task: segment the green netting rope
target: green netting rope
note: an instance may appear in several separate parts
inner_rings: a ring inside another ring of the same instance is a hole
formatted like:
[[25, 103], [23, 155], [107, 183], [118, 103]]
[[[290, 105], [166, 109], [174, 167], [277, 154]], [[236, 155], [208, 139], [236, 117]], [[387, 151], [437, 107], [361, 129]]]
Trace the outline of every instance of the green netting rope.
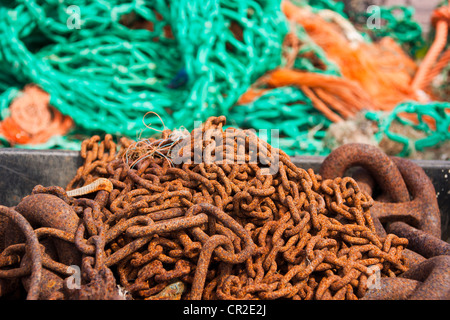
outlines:
[[[293, 67], [295, 69], [310, 72], [325, 74], [336, 76], [342, 76], [339, 66], [328, 58], [324, 50], [312, 40], [307, 33], [303, 26], [297, 25], [295, 31], [297, 36], [301, 41], [301, 45], [295, 61]], [[314, 64], [309, 55], [306, 55], [306, 53], [313, 53], [314, 57], [319, 60], [324, 68], [320, 68]]]
[[[377, 122], [379, 130], [375, 137], [379, 143], [385, 137], [393, 141], [403, 145], [402, 151], [397, 155], [401, 157], [408, 157], [416, 151], [423, 151], [428, 148], [437, 147], [450, 140], [450, 102], [443, 101], [443, 102], [438, 101], [425, 104], [411, 101], [407, 101], [398, 105], [392, 112], [367, 112], [365, 115], [367, 119]], [[388, 21], [387, 25], [381, 30], [379, 30], [377, 36], [390, 36], [403, 45], [409, 46], [412, 55], [417, 54], [421, 50], [426, 48], [420, 25], [413, 20], [414, 11], [414, 7], [404, 7], [395, 6], [391, 7], [382, 7], [382, 17]], [[393, 127], [394, 122], [400, 124], [406, 127], [410, 127], [423, 133], [424, 137], [416, 139], [409, 137], [405, 134], [394, 132]], [[445, 68], [440, 76], [444, 78], [438, 80], [438, 85], [432, 89], [443, 95], [448, 85], [448, 76], [450, 73], [450, 66]], [[414, 115], [417, 119], [417, 122], [412, 121], [401, 115], [408, 114]], [[444, 0], [437, 7], [449, 4], [448, 0]], [[430, 34], [430, 39], [435, 38], [433, 29]], [[450, 97], [440, 96], [445, 99]]]
[[[3, 118], [7, 113], [6, 109], [17, 92], [26, 84], [35, 83], [51, 95], [50, 103], [64, 114], [71, 116], [77, 125], [87, 132], [98, 130], [115, 134], [133, 136], [144, 127], [142, 119], [146, 111], [156, 112], [164, 121], [167, 127], [187, 126], [195, 120], [203, 120], [212, 115], [224, 114], [255, 79], [280, 64], [282, 42], [287, 31], [279, 0], [251, 1], [227, 0], [196, 1], [190, 0], [157, 1], [123, 0], [95, 1], [84, 0], [58, 1], [16, 0], [0, 8], [0, 69], [4, 72], [0, 77], [0, 114]], [[123, 24], [123, 20], [133, 15], [141, 20], [151, 21], [153, 30], [133, 29]], [[68, 21], [74, 18], [66, 10], [69, 5], [78, 5], [81, 20], [80, 29], [68, 29]], [[152, 126], [162, 130], [162, 125], [156, 121]], [[173, 38], [166, 34], [169, 25]]]
[[345, 6], [345, 3], [341, 1], [327, 0], [292, 0], [291, 2], [295, 4], [300, 7], [304, 6], [308, 6], [312, 8], [313, 12], [316, 12], [325, 9], [334, 11], [347, 18], [347, 16], [344, 10]]
[[[279, 130], [279, 147], [290, 156], [311, 155], [326, 155], [331, 151], [323, 140], [331, 123], [327, 118], [314, 107], [312, 101], [299, 88], [292, 86], [287, 86], [269, 90], [264, 94], [251, 103], [243, 105], [236, 105], [232, 107], [227, 117], [232, 125], [239, 127], [269, 130]], [[333, 61], [329, 60], [324, 50], [313, 41], [302, 26], [298, 25], [295, 30], [296, 34], [302, 42], [294, 63], [294, 68], [298, 70], [332, 75], [337, 76], [342, 76], [338, 66]], [[306, 53], [313, 54], [315, 58], [320, 61], [323, 68], [320, 68], [314, 64]]]
[[382, 20], [380, 27], [372, 29], [372, 33], [378, 38], [387, 37], [391, 37], [398, 43], [408, 52], [414, 57], [426, 45], [423, 36], [423, 30], [420, 24], [414, 19], [415, 8], [411, 6], [380, 6], [380, 16]]
[[300, 155], [323, 155], [327, 154], [331, 151], [326, 148], [323, 142], [327, 129], [331, 123], [323, 114], [316, 110], [309, 98], [299, 89], [295, 87], [280, 87], [269, 91], [251, 103], [234, 107], [228, 118], [231, 125], [243, 128], [252, 128], [272, 130], [279, 130], [279, 148], [291, 156]]
[[375, 41], [384, 37], [391, 37], [406, 50], [412, 57], [416, 57], [426, 49], [426, 42], [424, 38], [422, 26], [415, 20], [415, 9], [413, 6], [399, 5], [392, 5], [388, 6], [382, 5], [372, 5], [374, 6], [364, 7], [364, 11], [349, 11], [349, 18], [358, 28], [366, 39], [371, 39]]
[[[437, 147], [444, 142], [450, 140], [450, 102], [436, 102], [425, 104], [414, 102], [406, 102], [399, 105], [391, 112], [366, 112], [366, 118], [378, 122], [379, 130], [375, 137], [379, 143], [383, 137], [385, 137], [402, 144], [404, 148], [398, 156], [406, 157], [415, 151], [422, 151], [426, 148], [433, 147]], [[415, 140], [403, 134], [392, 131], [392, 125], [395, 121], [405, 126], [409, 126], [424, 133], [426, 137]], [[401, 116], [405, 113], [417, 115], [418, 122], [416, 123]], [[433, 120], [435, 127], [426, 120], [427, 118]]]

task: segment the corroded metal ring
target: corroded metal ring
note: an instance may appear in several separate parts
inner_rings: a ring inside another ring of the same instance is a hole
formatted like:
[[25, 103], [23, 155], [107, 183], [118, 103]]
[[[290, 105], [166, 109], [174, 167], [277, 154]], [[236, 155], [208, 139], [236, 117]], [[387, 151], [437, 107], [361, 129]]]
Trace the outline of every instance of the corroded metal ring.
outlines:
[[325, 179], [332, 179], [338, 177], [343, 177], [348, 169], [355, 167], [362, 167], [370, 173], [382, 191], [390, 195], [394, 202], [406, 202], [410, 200], [408, 190], [402, 176], [395, 163], [380, 149], [371, 145], [361, 144], [348, 144], [340, 147], [331, 152], [325, 159], [322, 164], [320, 170], [320, 175]]

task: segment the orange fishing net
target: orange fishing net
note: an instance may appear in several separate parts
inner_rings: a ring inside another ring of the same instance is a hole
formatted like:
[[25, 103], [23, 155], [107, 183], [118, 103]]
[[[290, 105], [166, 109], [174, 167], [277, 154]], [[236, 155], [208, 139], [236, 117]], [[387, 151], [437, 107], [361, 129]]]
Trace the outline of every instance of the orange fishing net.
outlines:
[[298, 7], [289, 1], [282, 1], [282, 9], [290, 23], [301, 25], [312, 40], [324, 50], [328, 58], [340, 68], [342, 77], [300, 71], [292, 69], [295, 52], [301, 45], [292, 33], [287, 36], [285, 41], [290, 47], [285, 68], [275, 70], [264, 76], [247, 92], [241, 97], [239, 104], [248, 103], [272, 88], [281, 86], [294, 85], [302, 89], [320, 111], [329, 119], [335, 122], [354, 116], [360, 109], [390, 111], [401, 102], [408, 100], [415, 100], [419, 101], [423, 98], [418, 95], [411, 85], [417, 67], [415, 63], [392, 38], [385, 38], [375, 43], [369, 43], [347, 22], [340, 16], [328, 10], [323, 10], [319, 13], [314, 13], [307, 8]]

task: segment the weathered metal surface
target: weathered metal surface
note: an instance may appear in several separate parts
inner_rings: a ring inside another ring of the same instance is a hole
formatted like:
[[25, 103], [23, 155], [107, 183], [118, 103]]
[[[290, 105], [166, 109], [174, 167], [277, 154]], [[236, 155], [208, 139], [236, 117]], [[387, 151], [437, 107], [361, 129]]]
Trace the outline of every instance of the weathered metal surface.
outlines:
[[408, 248], [420, 254], [426, 258], [430, 258], [435, 256], [444, 255], [450, 255], [450, 244], [421, 230], [415, 228], [405, 223], [401, 222], [397, 222], [390, 224], [388, 228], [389, 232], [393, 233], [400, 237], [408, 239], [409, 243]]
[[[448, 266], [450, 250], [450, 245], [441, 239], [441, 224], [439, 207], [435, 196], [436, 192], [431, 181], [422, 169], [417, 165], [408, 160], [383, 156], [379, 150], [362, 145], [353, 144], [344, 146], [336, 150], [325, 160], [321, 169], [324, 178], [336, 175], [341, 175], [354, 166], [361, 166], [363, 169], [356, 170], [354, 176], [366, 192], [376, 198], [370, 212], [373, 218], [382, 222], [386, 230], [378, 230], [380, 234], [391, 233], [408, 240], [408, 249], [424, 257], [423, 259], [404, 254], [409, 270], [400, 276], [417, 281], [383, 279], [378, 289], [369, 291], [364, 299], [448, 299], [450, 288], [450, 270]], [[404, 186], [398, 180], [403, 180]]]
[[[0, 278], [9, 278], [19, 276], [23, 276], [31, 273], [31, 275], [27, 297], [30, 300], [36, 300], [39, 298], [40, 290], [40, 285], [42, 274], [41, 251], [37, 237], [28, 221], [23, 216], [13, 209], [2, 206], [0, 206], [0, 214], [6, 217], [21, 229], [26, 238], [27, 252], [29, 254], [31, 262], [31, 266], [21, 266], [18, 268], [6, 270], [0, 270]], [[4, 251], [3, 250], [0, 260], [4, 260], [8, 255], [3, 255]]]
[[[22, 198], [29, 194], [34, 187], [39, 184], [46, 186], [66, 186], [76, 173], [77, 169], [83, 164], [83, 159], [78, 152], [74, 151], [56, 150], [37, 150], [4, 148], [0, 150], [0, 191], [0, 204], [10, 207], [18, 204]], [[446, 235], [445, 239], [450, 238], [450, 161], [432, 160], [412, 160], [412, 162], [420, 166], [432, 181], [436, 191], [436, 195], [442, 215], [443, 231]], [[303, 156], [291, 157], [291, 160], [297, 167], [304, 168], [310, 168], [318, 172], [325, 157]]]
[[334, 150], [323, 162], [320, 169], [320, 173], [324, 179], [330, 179], [338, 177], [343, 177], [348, 170], [353, 167], [362, 167], [368, 171], [374, 179], [378, 187], [391, 197], [392, 201], [399, 202], [406, 202], [410, 200], [405, 182], [396, 164], [384, 153], [378, 148], [370, 145], [354, 144], [348, 144]]
[[366, 300], [450, 300], [450, 276], [449, 272], [450, 266], [450, 256], [444, 255], [434, 257], [414, 266], [399, 277], [395, 278], [382, 278], [378, 287], [375, 287], [369, 290], [363, 299]]
[[[134, 167], [130, 167], [109, 136], [103, 142], [96, 136], [83, 143], [81, 155], [84, 161], [67, 184], [68, 190], [88, 185], [99, 178], [109, 179], [114, 189], [98, 191], [75, 198], [59, 187], [36, 186], [16, 207], [38, 241], [40, 260], [28, 256], [28, 243], [6, 244], [0, 255], [0, 279], [30, 276], [30, 264], [41, 266], [39, 283], [46, 285], [38, 295], [44, 299], [122, 299], [117, 284], [133, 299], [370, 299], [447, 297], [449, 285], [446, 247], [439, 243], [429, 248], [415, 243], [416, 233], [407, 233], [404, 238], [397, 226], [408, 221], [408, 227], [434, 238], [440, 231], [439, 210], [434, 189], [422, 170], [408, 161], [394, 159], [366, 146], [354, 145], [338, 150], [323, 162], [322, 177], [312, 169], [297, 167], [286, 154], [280, 153], [278, 172], [263, 174], [263, 165], [246, 163], [232, 164], [200, 163], [173, 165], [164, 156], [144, 158]], [[80, 288], [67, 288], [67, 281], [71, 276], [68, 260], [62, 261], [60, 252], [75, 252], [82, 258], [74, 264], [80, 266]], [[195, 136], [211, 128], [217, 136], [225, 135], [222, 118], [213, 118], [191, 135]], [[249, 146], [253, 143], [258, 146], [260, 159], [265, 163], [273, 162], [272, 148], [260, 140], [248, 140]], [[345, 177], [346, 170], [362, 165], [371, 173], [361, 172], [359, 178], [368, 177], [364, 187], [351, 177]], [[233, 147], [230, 152], [235, 155], [238, 149], [237, 139], [245, 137], [244, 132], [232, 129], [226, 139]], [[416, 211], [387, 215], [376, 207], [386, 205], [397, 206], [400, 213], [409, 205]], [[375, 273], [391, 296], [381, 295], [370, 287]], [[221, 151], [219, 141], [202, 141], [209, 150]], [[24, 283], [26, 290], [37, 290], [35, 283]], [[170, 140], [170, 131], [164, 131], [162, 139]], [[64, 251], [57, 243], [67, 246]], [[439, 290], [429, 293], [437, 285]]]
[[[25, 197], [14, 209], [27, 219], [32, 226], [37, 227], [44, 227], [53, 228], [74, 235], [79, 223], [79, 218], [71, 206], [56, 196], [48, 194], [35, 194]], [[69, 265], [79, 265], [81, 261], [81, 256], [77, 250], [69, 243], [63, 240], [54, 239], [58, 254], [58, 258], [60, 262]]]

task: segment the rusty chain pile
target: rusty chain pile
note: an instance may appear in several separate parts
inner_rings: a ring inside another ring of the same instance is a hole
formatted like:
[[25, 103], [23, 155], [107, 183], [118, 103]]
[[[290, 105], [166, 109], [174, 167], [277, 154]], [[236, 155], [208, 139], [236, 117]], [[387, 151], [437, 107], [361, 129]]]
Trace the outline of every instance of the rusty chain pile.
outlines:
[[[251, 131], [229, 128], [224, 131], [225, 117], [209, 118], [203, 126], [190, 132], [190, 139], [175, 139], [176, 133], [165, 129], [160, 139], [147, 139], [147, 150], [132, 153], [133, 142], [122, 138], [119, 148], [108, 134], [102, 142], [97, 135], [83, 142], [81, 153], [84, 162], [67, 188], [38, 186], [14, 208], [0, 207], [0, 214], [8, 218], [0, 246], [0, 296], [12, 295], [23, 286], [29, 299], [278, 299], [379, 299], [423, 297], [438, 280], [442, 288], [432, 294], [447, 298], [449, 289], [449, 245], [440, 240], [440, 218], [433, 186], [420, 168], [405, 160], [389, 158], [378, 150], [362, 145], [348, 145], [337, 150], [326, 159], [319, 174], [295, 166], [286, 154], [256, 137]], [[73, 289], [74, 267], [79, 266], [81, 273], [80, 285]], [[345, 177], [346, 170], [360, 165], [366, 170], [356, 170], [353, 177]], [[173, 158], [174, 147], [181, 162]], [[145, 151], [152, 150], [150, 157]]]

